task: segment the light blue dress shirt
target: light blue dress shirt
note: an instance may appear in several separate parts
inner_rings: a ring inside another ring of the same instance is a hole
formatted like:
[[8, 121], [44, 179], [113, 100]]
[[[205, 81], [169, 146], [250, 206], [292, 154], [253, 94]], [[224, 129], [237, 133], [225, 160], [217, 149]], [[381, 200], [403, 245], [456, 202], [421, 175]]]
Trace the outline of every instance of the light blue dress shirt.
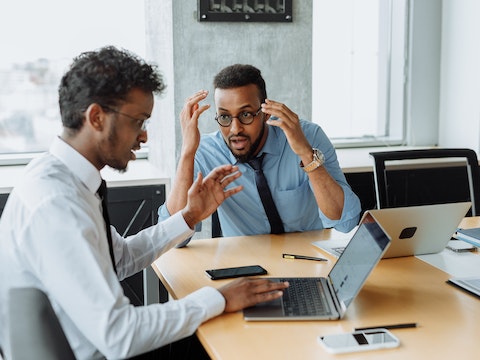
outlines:
[[[293, 232], [315, 230], [332, 227], [343, 232], [347, 232], [357, 225], [361, 208], [359, 199], [349, 186], [339, 165], [334, 147], [319, 125], [301, 119], [301, 127], [307, 139], [312, 146], [319, 149], [324, 155], [326, 160], [324, 166], [329, 173], [338, 183], [344, 191], [344, 208], [340, 220], [332, 220], [325, 216], [318, 207], [314, 195], [308, 176], [299, 165], [300, 161], [298, 156], [291, 150], [283, 130], [277, 127], [269, 126], [268, 137], [260, 153], [266, 153], [263, 162], [263, 170], [286, 232]], [[270, 233], [270, 226], [256, 187], [254, 171], [248, 164], [238, 163], [223, 139], [222, 134], [218, 131], [210, 134], [202, 135], [200, 145], [195, 156], [195, 174], [201, 171], [205, 176], [215, 167], [225, 164], [234, 164], [238, 166], [243, 175], [231, 185], [244, 185], [242, 191], [225, 200], [218, 210], [219, 218], [223, 236], [237, 236]], [[167, 219], [170, 215], [164, 204], [159, 210], [160, 219]]]

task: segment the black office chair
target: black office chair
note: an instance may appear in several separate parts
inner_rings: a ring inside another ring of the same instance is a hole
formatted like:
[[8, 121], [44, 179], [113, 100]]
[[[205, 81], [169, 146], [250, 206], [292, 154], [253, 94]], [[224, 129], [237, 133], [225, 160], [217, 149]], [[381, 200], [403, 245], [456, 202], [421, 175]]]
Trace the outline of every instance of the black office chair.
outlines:
[[212, 238], [219, 237], [223, 237], [219, 219], [218, 213], [216, 210], [211, 216], [211, 217]]
[[41, 290], [34, 288], [16, 288], [10, 290], [8, 302], [9, 310], [9, 327], [11, 360], [35, 359], [40, 360], [74, 360], [75, 356], [67, 340], [56, 315], [47, 296]]
[[[476, 153], [472, 149], [454, 148], [435, 148], [431, 149], [407, 150], [380, 152], [369, 152], [374, 161], [374, 176], [377, 208], [386, 208], [406, 206], [425, 205], [466, 201], [472, 201], [472, 207], [470, 214], [474, 216], [480, 215], [480, 170]], [[422, 159], [441, 159], [452, 158], [464, 159], [459, 162], [433, 162], [428, 163], [423, 162], [412, 165], [411, 160]], [[385, 166], [388, 161], [397, 161], [396, 166]], [[402, 166], [400, 161], [410, 160], [408, 167]]]

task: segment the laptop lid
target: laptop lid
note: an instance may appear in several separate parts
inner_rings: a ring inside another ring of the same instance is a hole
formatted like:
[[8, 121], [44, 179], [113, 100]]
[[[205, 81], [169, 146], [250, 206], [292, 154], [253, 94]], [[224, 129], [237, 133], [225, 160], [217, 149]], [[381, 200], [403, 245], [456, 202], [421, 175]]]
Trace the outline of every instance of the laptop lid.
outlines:
[[390, 244], [391, 239], [374, 217], [367, 211], [362, 218], [360, 225], [334, 266], [329, 273], [328, 278], [334, 293], [340, 306], [339, 312], [342, 318], [346, 310], [358, 294], [371, 272], [380, 260]]
[[437, 253], [444, 249], [471, 206], [471, 202], [461, 202], [457, 203], [453, 203], [429, 205], [371, 210], [370, 213], [382, 226], [392, 239], [392, 243], [383, 258], [387, 258]]
[[[375, 217], [392, 239], [391, 245], [382, 258], [387, 258], [417, 255], [435, 253], [442, 251], [445, 247], [461, 221], [468, 211], [471, 206], [471, 202], [454, 203], [429, 205], [369, 210], [368, 212]], [[350, 240], [349, 234], [339, 234], [331, 240], [321, 240], [313, 242], [312, 244], [328, 253], [338, 257]]]

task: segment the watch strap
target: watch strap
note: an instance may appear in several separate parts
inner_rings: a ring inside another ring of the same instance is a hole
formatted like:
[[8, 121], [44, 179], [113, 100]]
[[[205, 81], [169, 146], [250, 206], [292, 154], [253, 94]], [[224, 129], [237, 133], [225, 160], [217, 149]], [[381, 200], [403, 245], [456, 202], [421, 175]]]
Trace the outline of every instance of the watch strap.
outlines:
[[313, 148], [313, 160], [309, 164], [305, 165], [304, 166], [302, 160], [300, 163], [300, 167], [307, 173], [308, 173], [316, 169], [324, 164], [325, 160], [325, 158], [322, 152], [315, 148]]

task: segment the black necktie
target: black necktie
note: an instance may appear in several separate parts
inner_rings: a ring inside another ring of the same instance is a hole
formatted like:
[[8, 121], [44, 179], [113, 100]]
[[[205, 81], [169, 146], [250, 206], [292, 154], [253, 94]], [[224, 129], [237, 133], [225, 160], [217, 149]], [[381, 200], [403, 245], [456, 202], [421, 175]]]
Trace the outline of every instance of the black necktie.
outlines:
[[257, 188], [268, 219], [271, 227], [271, 234], [279, 234], [284, 233], [284, 229], [282, 221], [280, 217], [277, 209], [274, 202], [269, 188], [266, 179], [262, 170], [262, 163], [265, 152], [259, 157], [255, 158], [249, 161], [250, 166], [255, 170], [255, 179]]
[[111, 232], [110, 226], [110, 222], [108, 213], [108, 209], [107, 204], [108, 206], [107, 197], [107, 189], [105, 180], [102, 179], [101, 185], [100, 186], [97, 192], [102, 200], [102, 210], [104, 221], [105, 221], [106, 231], [108, 242], [110, 255], [113, 267], [116, 273], [116, 271], [115, 261], [114, 257]]

